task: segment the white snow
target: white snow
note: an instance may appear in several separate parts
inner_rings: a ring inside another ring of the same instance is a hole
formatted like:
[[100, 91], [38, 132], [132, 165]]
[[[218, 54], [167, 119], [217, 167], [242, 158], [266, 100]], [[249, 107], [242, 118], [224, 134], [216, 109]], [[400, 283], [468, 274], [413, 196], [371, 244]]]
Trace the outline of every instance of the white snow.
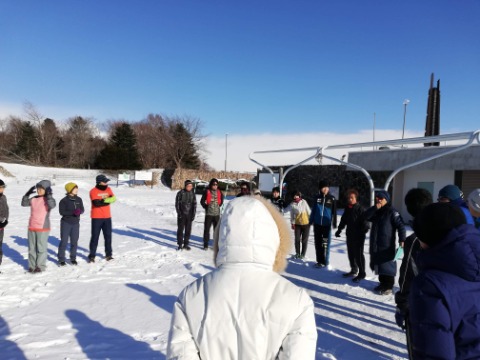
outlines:
[[[204, 213], [200, 206], [193, 228], [192, 251], [176, 252], [176, 218], [174, 206], [175, 193], [165, 188], [129, 187], [111, 187], [119, 200], [112, 205], [114, 261], [106, 262], [101, 255], [94, 264], [86, 263], [90, 234], [90, 228], [88, 192], [93, 185], [97, 171], [39, 168], [1, 163], [3, 167], [15, 175], [15, 179], [0, 176], [7, 184], [6, 193], [10, 208], [9, 224], [5, 230], [0, 280], [0, 359], [165, 359], [171, 311], [176, 297], [186, 285], [213, 269], [213, 251], [201, 251]], [[377, 278], [370, 273], [365, 281], [355, 284], [341, 277], [341, 273], [349, 270], [344, 238], [332, 240], [331, 270], [313, 268], [313, 261], [291, 260], [284, 276], [298, 285], [306, 288], [314, 301], [318, 331], [317, 359], [406, 359], [405, 336], [394, 323], [394, 296], [382, 296], [372, 293]], [[21, 208], [20, 203], [22, 195], [41, 178], [50, 178], [55, 174], [54, 196], [58, 204], [64, 193], [63, 185], [69, 181], [77, 182], [87, 210], [81, 221], [81, 231], [77, 266], [58, 267], [56, 254], [59, 241], [60, 217], [56, 208], [51, 213], [52, 228], [49, 240], [48, 268], [44, 273], [34, 275], [27, 273], [27, 225], [30, 208]], [[312, 230], [307, 257], [314, 260], [313, 234]], [[104, 254], [102, 236], [97, 253]]]

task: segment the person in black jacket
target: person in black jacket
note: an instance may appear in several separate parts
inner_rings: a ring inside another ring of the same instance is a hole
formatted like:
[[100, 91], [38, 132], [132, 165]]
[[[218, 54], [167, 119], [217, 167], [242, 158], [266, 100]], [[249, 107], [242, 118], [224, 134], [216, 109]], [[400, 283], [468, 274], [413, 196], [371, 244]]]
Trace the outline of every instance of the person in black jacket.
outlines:
[[347, 190], [347, 205], [341, 218], [340, 223], [336, 232], [335, 235], [338, 238], [345, 227], [347, 228], [346, 233], [346, 239], [348, 256], [351, 270], [347, 273], [343, 274], [343, 277], [353, 277], [353, 281], [358, 282], [365, 278], [366, 274], [365, 267], [364, 246], [365, 240], [369, 227], [363, 216], [365, 209], [357, 201], [359, 193], [354, 189]]
[[190, 250], [189, 241], [191, 233], [192, 224], [195, 217], [197, 203], [194, 191], [193, 190], [193, 182], [190, 180], [186, 180], [184, 184], [184, 188], [177, 193], [175, 202], [175, 206], [177, 214], [177, 242], [178, 246], [177, 250]]
[[7, 225], [8, 223], [9, 213], [9, 209], [6, 196], [4, 194], [4, 190], [6, 186], [3, 180], [0, 179], [0, 264], [1, 266], [3, 254], [2, 247], [4, 235], [4, 229]]
[[314, 239], [316, 254], [316, 267], [322, 268], [329, 265], [329, 261], [331, 237], [331, 229], [337, 227], [336, 201], [335, 197], [329, 194], [329, 184], [325, 181], [319, 181], [319, 193], [315, 198], [310, 217], [309, 224], [313, 224], [314, 232]]
[[200, 203], [205, 210], [204, 235], [203, 233], [204, 250], [208, 250], [208, 245], [210, 238], [210, 229], [213, 224], [214, 230], [219, 222], [221, 209], [224, 199], [222, 192], [218, 188], [218, 181], [216, 178], [212, 178], [209, 183], [209, 187], [207, 188], [202, 196]]
[[[411, 284], [414, 278], [418, 273], [417, 266], [415, 260], [418, 254], [421, 250], [420, 242], [415, 233], [413, 233], [406, 238], [404, 245], [404, 256], [401, 264], [399, 278], [399, 284], [400, 290], [395, 294], [396, 310], [395, 317], [397, 325], [406, 331], [407, 347], [410, 359], [412, 359], [413, 353], [411, 346], [412, 342], [411, 335], [411, 330], [409, 318], [409, 309], [408, 300]], [[405, 197], [405, 204], [408, 212], [414, 219], [425, 207], [433, 202], [431, 193], [425, 189], [413, 188], [408, 191]]]
[[65, 253], [69, 238], [70, 238], [70, 260], [72, 265], [77, 265], [76, 257], [79, 235], [80, 219], [80, 215], [84, 213], [84, 207], [82, 199], [77, 196], [78, 191], [78, 187], [75, 183], [71, 182], [65, 185], [66, 195], [59, 203], [59, 212], [62, 216], [61, 221], [60, 234], [61, 240], [59, 246], [57, 255], [60, 266], [66, 266], [66, 260]]
[[273, 205], [281, 212], [283, 213], [283, 211], [285, 207], [284, 201], [280, 196], [280, 188], [277, 186], [272, 189], [272, 197], [270, 200]]
[[376, 191], [375, 198], [375, 205], [366, 210], [365, 215], [366, 220], [372, 222], [372, 228], [370, 234], [370, 267], [375, 273], [379, 275], [379, 285], [373, 289], [381, 295], [388, 295], [392, 294], [397, 267], [396, 262], [394, 260], [396, 251], [395, 232], [398, 232], [399, 244], [402, 248], [406, 237], [406, 232], [403, 220], [401, 216], [396, 209], [391, 206], [390, 201], [390, 196], [386, 190]]

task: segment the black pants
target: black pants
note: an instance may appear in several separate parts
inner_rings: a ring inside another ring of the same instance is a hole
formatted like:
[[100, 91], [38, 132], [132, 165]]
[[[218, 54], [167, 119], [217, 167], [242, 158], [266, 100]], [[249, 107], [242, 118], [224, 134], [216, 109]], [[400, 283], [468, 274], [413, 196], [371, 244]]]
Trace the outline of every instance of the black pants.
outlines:
[[308, 225], [295, 225], [294, 233], [295, 237], [295, 250], [296, 254], [300, 254], [304, 257], [306, 253], [307, 249], [308, 239], [309, 237], [310, 225], [306, 224]]
[[365, 237], [361, 238], [353, 238], [347, 236], [347, 247], [348, 257], [352, 273], [357, 273], [362, 276], [366, 276], [365, 268], [364, 245], [365, 241]]
[[321, 265], [328, 266], [329, 264], [330, 243], [331, 239], [331, 226], [325, 226], [314, 224], [314, 239], [316, 254], [316, 262]]
[[105, 256], [107, 257], [112, 256], [112, 218], [92, 218], [91, 235], [90, 246], [89, 244], [90, 251], [89, 258], [95, 258], [99, 239], [100, 233], [102, 230], [105, 241]]
[[409, 319], [409, 314], [407, 314], [405, 318], [405, 324], [406, 336], [406, 340], [407, 348], [409, 356], [409, 359], [413, 359], [413, 347], [412, 338], [411, 327]]
[[206, 215], [205, 218], [203, 239], [204, 247], [207, 247], [210, 239], [210, 229], [213, 224], [214, 232], [220, 218], [219, 214], [218, 216]]
[[183, 215], [185, 216], [179, 217], [177, 217], [177, 242], [178, 246], [187, 246], [189, 245], [189, 241], [191, 234], [192, 223], [193, 221], [192, 217]]
[[395, 278], [394, 276], [384, 275], [379, 275], [379, 282], [383, 289], [388, 289], [392, 290], [394, 285]]
[[0, 264], [1, 266], [3, 256], [3, 252], [2, 248], [4, 235], [4, 229], [0, 229]]

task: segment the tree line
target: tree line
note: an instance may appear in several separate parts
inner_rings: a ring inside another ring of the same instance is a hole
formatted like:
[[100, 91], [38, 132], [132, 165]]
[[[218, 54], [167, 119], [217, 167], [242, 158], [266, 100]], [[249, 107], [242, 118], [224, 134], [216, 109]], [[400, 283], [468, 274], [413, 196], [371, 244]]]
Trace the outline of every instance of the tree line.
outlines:
[[5, 161], [45, 166], [79, 168], [92, 168], [116, 170], [136, 170], [144, 168], [193, 169], [209, 169], [207, 165], [200, 155], [204, 137], [201, 132], [202, 123], [199, 119], [186, 116], [181, 117], [150, 114], [144, 119], [134, 122], [119, 120], [111, 120], [98, 127], [92, 118], [77, 116], [72, 117], [60, 123], [50, 118], [42, 116], [32, 104], [26, 103], [24, 107], [25, 116], [10, 116], [0, 120], [0, 158]]

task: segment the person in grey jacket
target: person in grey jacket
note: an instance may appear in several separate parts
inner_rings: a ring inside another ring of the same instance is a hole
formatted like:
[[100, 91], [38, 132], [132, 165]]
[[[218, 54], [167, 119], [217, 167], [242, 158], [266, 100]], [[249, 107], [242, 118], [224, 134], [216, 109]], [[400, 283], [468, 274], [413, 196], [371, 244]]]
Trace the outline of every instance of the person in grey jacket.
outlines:
[[65, 185], [66, 195], [59, 203], [59, 212], [62, 216], [61, 221], [60, 233], [61, 241], [58, 250], [58, 259], [60, 266], [65, 266], [66, 262], [65, 253], [69, 238], [70, 238], [70, 260], [72, 265], [77, 265], [76, 256], [79, 236], [80, 220], [80, 215], [84, 213], [84, 207], [82, 199], [77, 196], [78, 191], [78, 187], [74, 182], [70, 182]]
[[3, 252], [2, 248], [4, 235], [4, 229], [7, 225], [8, 223], [9, 213], [9, 209], [6, 196], [4, 194], [4, 190], [6, 186], [3, 180], [0, 179], [0, 264], [1, 266], [3, 256]]
[[[31, 211], [28, 229], [28, 247], [29, 255], [28, 259], [29, 267], [28, 271], [31, 273], [38, 273], [46, 270], [46, 266], [47, 256], [48, 238], [50, 230], [50, 218], [49, 220], [50, 211], [57, 205], [52, 195], [51, 183], [47, 180], [42, 180], [34, 186], [32, 186], [22, 198], [21, 205], [25, 207], [30, 207]], [[36, 190], [37, 196], [30, 197]]]
[[177, 242], [178, 246], [177, 250], [190, 250], [189, 241], [191, 233], [192, 223], [195, 217], [197, 203], [195, 194], [193, 190], [193, 182], [190, 180], [186, 180], [184, 184], [184, 188], [177, 193], [175, 202], [175, 206], [177, 214]]

